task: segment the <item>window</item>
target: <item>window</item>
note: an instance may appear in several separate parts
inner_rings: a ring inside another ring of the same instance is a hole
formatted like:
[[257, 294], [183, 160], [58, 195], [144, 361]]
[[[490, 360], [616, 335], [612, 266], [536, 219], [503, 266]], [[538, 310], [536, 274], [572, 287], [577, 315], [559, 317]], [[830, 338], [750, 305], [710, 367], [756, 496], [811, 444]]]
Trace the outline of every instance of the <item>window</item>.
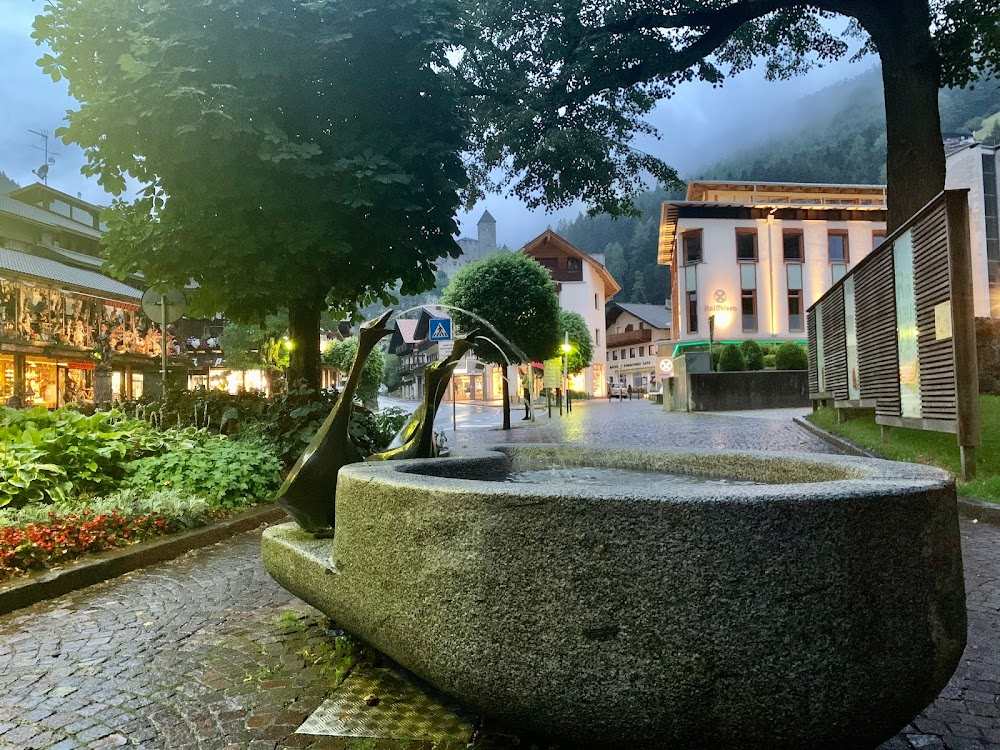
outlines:
[[580, 260], [577, 258], [567, 258], [567, 272], [579, 272], [581, 269]]
[[877, 230], [872, 231], [872, 248], [873, 250], [877, 248], [885, 241], [886, 235], [886, 231]]
[[800, 263], [804, 262], [803, 234], [801, 230], [783, 230], [783, 254], [785, 263]]
[[639, 356], [644, 358], [645, 354], [645, 347], [640, 345], [639, 350]]
[[747, 332], [757, 332], [756, 287], [756, 265], [743, 263], [740, 267], [741, 285], [741, 303], [742, 331]]
[[616, 361], [619, 359], [617, 350], [613, 350], [612, 353], [612, 359]]
[[686, 291], [687, 298], [688, 316], [688, 333], [698, 333], [698, 319], [697, 296], [697, 291]]
[[845, 264], [849, 262], [849, 249], [848, 236], [846, 230], [830, 230], [828, 233], [828, 251], [830, 263], [840, 263]]
[[644, 328], [644, 322], [640, 321], [639, 324], [639, 330], [643, 330]]
[[751, 290], [744, 289], [741, 295], [742, 329], [745, 332], [752, 332], [757, 331], [756, 296], [756, 290], [750, 289]]
[[598, 295], [596, 293], [594, 296], [595, 311], [597, 309], [599, 309], [598, 299]]
[[799, 288], [798, 290], [789, 290], [788, 295], [789, 331], [804, 331], [803, 319], [802, 292]]
[[636, 354], [636, 351], [634, 347], [633, 347], [629, 349], [629, 358], [631, 359], [635, 358]]
[[756, 262], [758, 259], [758, 235], [756, 229], [736, 229], [736, 237], [737, 259], [740, 262]]
[[702, 262], [702, 230], [686, 231], [682, 236], [685, 266]]
[[600, 334], [600, 330], [596, 328], [595, 329], [595, 343], [598, 347], [599, 346], [601, 345]]
[[846, 274], [847, 266], [843, 264], [835, 263], [831, 265], [831, 275], [832, 283], [835, 284], [841, 280]]

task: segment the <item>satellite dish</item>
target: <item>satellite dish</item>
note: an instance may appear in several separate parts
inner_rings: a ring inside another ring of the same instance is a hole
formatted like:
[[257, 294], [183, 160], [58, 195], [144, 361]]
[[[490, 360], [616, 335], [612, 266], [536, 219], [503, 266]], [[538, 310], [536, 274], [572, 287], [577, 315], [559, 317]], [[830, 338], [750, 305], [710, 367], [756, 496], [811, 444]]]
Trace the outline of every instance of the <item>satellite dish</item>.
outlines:
[[162, 292], [155, 287], [151, 287], [144, 292], [141, 302], [142, 309], [146, 316], [155, 322], [165, 324], [173, 323], [182, 317], [186, 309], [187, 301], [182, 290], [174, 288], [163, 288]]
[[44, 181], [46, 177], [49, 170], [48, 164], [42, 164], [37, 170], [33, 170], [33, 173], [40, 179]]
[[55, 158], [50, 156], [49, 158], [48, 156], [47, 163], [50, 165], [54, 165], [56, 161]]

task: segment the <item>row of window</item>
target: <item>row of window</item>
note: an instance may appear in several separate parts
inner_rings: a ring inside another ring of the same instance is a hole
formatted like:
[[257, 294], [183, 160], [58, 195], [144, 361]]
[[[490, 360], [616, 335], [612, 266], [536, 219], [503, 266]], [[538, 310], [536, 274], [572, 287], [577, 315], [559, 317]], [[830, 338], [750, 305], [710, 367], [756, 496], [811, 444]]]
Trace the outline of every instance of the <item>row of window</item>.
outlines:
[[[637, 356], [641, 358], [646, 356], [646, 346], [638, 346], [638, 356], [636, 353], [637, 349], [633, 347], [627, 349], [623, 348], [620, 351], [616, 349], [608, 352], [607, 356], [608, 360], [619, 361], [617, 360], [633, 359]], [[649, 346], [649, 354], [652, 355], [653, 351], [653, 347]], [[626, 358], [626, 351], [628, 352], [628, 356]]]
[[[759, 257], [758, 248], [758, 230], [751, 228], [735, 228], [736, 246], [736, 258], [738, 263], [756, 263]], [[782, 229], [783, 258], [786, 263], [801, 263], [805, 262], [804, 249], [804, 234], [802, 229]], [[828, 259], [830, 263], [841, 264], [849, 263], [849, 242], [847, 230], [827, 230]], [[684, 265], [696, 264], [703, 262], [703, 242], [701, 229], [685, 231], [682, 235]], [[872, 249], [878, 247], [885, 238], [885, 231], [875, 230], [872, 233]]]
[[[756, 266], [745, 265], [740, 267], [741, 285], [741, 297], [740, 304], [741, 326], [743, 332], [758, 332], [758, 316]], [[789, 331], [795, 332], [804, 331], [804, 319], [802, 265], [798, 264], [787, 264], [786, 269], [787, 302]], [[698, 333], [699, 329], [698, 295], [697, 288], [696, 269], [692, 268], [686, 270], [686, 299], [688, 316], [687, 329], [689, 333]], [[846, 264], [835, 264], [833, 268], [834, 284], [846, 273]]]

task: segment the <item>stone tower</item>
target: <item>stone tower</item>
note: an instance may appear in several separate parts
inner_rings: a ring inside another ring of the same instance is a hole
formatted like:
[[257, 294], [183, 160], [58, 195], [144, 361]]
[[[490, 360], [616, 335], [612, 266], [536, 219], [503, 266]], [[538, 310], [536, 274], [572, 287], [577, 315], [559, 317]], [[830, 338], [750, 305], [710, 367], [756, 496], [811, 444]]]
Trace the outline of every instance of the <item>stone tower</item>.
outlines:
[[478, 240], [480, 257], [484, 257], [490, 253], [497, 249], [496, 232], [496, 221], [487, 210], [484, 213], [477, 223], [478, 233]]

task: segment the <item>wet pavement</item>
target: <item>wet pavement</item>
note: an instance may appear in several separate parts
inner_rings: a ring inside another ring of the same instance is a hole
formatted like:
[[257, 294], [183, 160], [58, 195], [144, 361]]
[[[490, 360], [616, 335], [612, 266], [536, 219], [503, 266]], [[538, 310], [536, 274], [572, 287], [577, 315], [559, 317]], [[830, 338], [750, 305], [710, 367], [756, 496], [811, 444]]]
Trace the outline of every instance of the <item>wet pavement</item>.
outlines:
[[[295, 734], [295, 729], [323, 702], [336, 682], [340, 655], [332, 652], [327, 624], [315, 611], [277, 586], [262, 569], [257, 531], [0, 618], [0, 750], [131, 747], [254, 750], [297, 748], [372, 750], [431, 748], [432, 743], [320, 737]], [[571, 415], [529, 423], [516, 421], [508, 434], [484, 425], [461, 427], [450, 442], [454, 446], [522, 442], [572, 441], [601, 446], [772, 449], [830, 452], [829, 446], [790, 422], [789, 414], [721, 415], [666, 414], [647, 401], [601, 402], [579, 404]], [[1000, 528], [963, 519], [962, 528], [969, 608], [969, 645], [958, 672], [938, 700], [883, 750], [929, 749], [1000, 750]], [[497, 742], [478, 741], [475, 746], [497, 748]], [[499, 422], [499, 410], [489, 409], [487, 414]]]

